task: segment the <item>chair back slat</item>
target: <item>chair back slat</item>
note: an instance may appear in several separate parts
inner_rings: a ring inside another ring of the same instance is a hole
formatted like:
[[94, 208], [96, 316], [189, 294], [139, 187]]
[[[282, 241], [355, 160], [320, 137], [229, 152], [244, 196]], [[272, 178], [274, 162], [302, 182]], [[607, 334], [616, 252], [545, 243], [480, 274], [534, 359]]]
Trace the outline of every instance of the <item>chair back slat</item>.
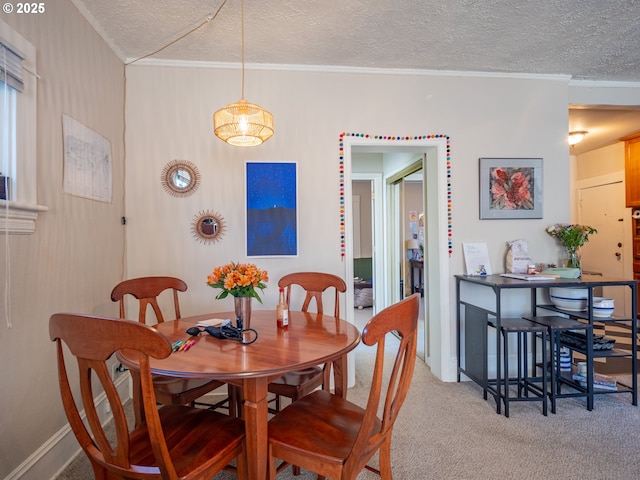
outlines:
[[300, 311], [307, 312], [311, 304], [312, 300], [315, 300], [317, 314], [324, 314], [323, 296], [323, 292], [329, 288], [333, 287], [335, 291], [334, 298], [334, 317], [339, 318], [340, 314], [340, 309], [339, 294], [346, 292], [346, 285], [343, 279], [336, 275], [320, 272], [295, 272], [284, 276], [278, 281], [278, 286], [282, 288], [286, 288], [286, 300], [291, 310], [291, 293], [293, 285], [297, 285], [305, 290], [305, 297]]
[[[129, 429], [124, 408], [106, 362], [118, 350], [136, 351], [140, 362], [140, 372], [143, 396], [154, 408], [146, 411], [148, 424], [160, 425], [156, 405], [148, 359], [150, 355], [155, 358], [165, 358], [171, 354], [171, 345], [168, 340], [153, 329], [140, 323], [123, 319], [107, 318], [84, 315], [60, 313], [51, 316], [49, 326], [51, 339], [57, 343], [58, 372], [63, 405], [71, 427], [84, 450], [93, 464], [108, 466], [126, 476], [139, 467], [130, 463]], [[113, 415], [115, 430], [115, 441], [111, 443], [101, 423], [95, 403], [93, 384], [96, 379], [104, 390]], [[87, 418], [87, 426], [83, 422], [74, 399], [65, 362], [63, 343], [77, 359], [82, 404]], [[167, 454], [163, 459], [157, 456], [159, 467], [139, 466], [160, 477], [162, 471], [166, 478], [177, 478]], [[168, 451], [161, 433], [149, 431], [151, 444]]]
[[175, 319], [180, 319], [181, 315], [178, 297], [178, 292], [184, 292], [188, 289], [186, 283], [182, 280], [174, 277], [160, 276], [154, 277], [142, 277], [125, 280], [116, 285], [112, 291], [111, 296], [112, 301], [119, 302], [119, 314], [121, 318], [125, 318], [125, 306], [124, 299], [125, 295], [131, 295], [139, 301], [138, 322], [147, 324], [146, 313], [150, 305], [156, 317], [158, 323], [164, 322], [164, 316], [158, 303], [158, 296], [166, 290], [171, 288], [175, 314]]
[[[365, 415], [353, 449], [353, 454], [348, 461], [355, 462], [368, 457], [369, 452], [376, 450], [384, 438], [390, 435], [395, 421], [409, 389], [415, 365], [417, 342], [417, 323], [421, 296], [417, 293], [401, 301], [388, 307], [372, 317], [363, 330], [361, 339], [364, 344], [370, 346], [377, 345], [375, 365]], [[383, 386], [385, 351], [388, 355], [386, 338], [393, 331], [397, 332], [399, 340], [394, 361], [387, 384]], [[384, 398], [381, 421], [377, 420], [383, 394]]]

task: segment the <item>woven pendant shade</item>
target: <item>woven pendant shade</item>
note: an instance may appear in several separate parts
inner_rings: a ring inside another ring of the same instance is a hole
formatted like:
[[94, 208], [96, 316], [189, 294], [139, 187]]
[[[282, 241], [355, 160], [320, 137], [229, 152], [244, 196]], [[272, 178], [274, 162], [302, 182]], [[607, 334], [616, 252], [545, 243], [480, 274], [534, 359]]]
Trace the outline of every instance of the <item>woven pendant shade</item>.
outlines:
[[250, 103], [243, 99], [236, 103], [230, 104], [215, 112], [213, 118], [215, 135], [229, 144], [236, 146], [256, 146], [261, 144], [272, 136], [274, 132], [274, 123], [272, 114], [255, 104]]
[[244, 61], [244, 0], [241, 1], [241, 9], [242, 65], [242, 97], [237, 103], [230, 104], [215, 112], [213, 118], [215, 136], [231, 145], [238, 146], [256, 146], [261, 144], [272, 136], [274, 132], [274, 123], [272, 114], [256, 104], [247, 102], [244, 97], [245, 70]]

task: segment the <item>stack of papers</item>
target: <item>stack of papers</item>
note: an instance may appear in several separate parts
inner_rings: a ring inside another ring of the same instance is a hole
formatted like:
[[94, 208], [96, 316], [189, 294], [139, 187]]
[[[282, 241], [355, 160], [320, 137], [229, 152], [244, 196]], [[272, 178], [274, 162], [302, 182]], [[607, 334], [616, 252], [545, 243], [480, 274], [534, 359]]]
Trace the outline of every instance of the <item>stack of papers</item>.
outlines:
[[213, 319], [208, 319], [199, 321], [196, 326], [201, 326], [205, 327], [210, 326], [219, 326], [226, 320], [217, 318], [211, 318]]
[[531, 274], [523, 274], [509, 273], [505, 273], [500, 275], [503, 277], [512, 278], [522, 280], [532, 281], [543, 280], [554, 280], [559, 277], [555, 275]]

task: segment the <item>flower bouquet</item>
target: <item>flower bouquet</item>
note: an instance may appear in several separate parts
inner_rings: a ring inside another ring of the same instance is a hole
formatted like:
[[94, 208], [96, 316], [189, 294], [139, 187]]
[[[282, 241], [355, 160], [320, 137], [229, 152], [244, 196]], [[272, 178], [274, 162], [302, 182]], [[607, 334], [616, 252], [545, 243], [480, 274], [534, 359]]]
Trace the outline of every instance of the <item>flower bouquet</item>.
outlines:
[[558, 239], [563, 246], [570, 252], [574, 253], [587, 242], [590, 235], [597, 233], [597, 230], [589, 226], [574, 224], [556, 224], [547, 227], [546, 231], [549, 235]]
[[578, 249], [584, 245], [588, 240], [590, 235], [597, 233], [597, 230], [589, 226], [574, 224], [555, 224], [546, 228], [546, 233], [555, 238], [565, 247], [569, 255], [569, 259], [566, 267], [581, 268], [581, 262], [578, 253]]
[[216, 299], [223, 299], [230, 295], [234, 297], [241, 297], [256, 298], [261, 304], [262, 301], [256, 290], [259, 289], [262, 291], [266, 288], [266, 282], [268, 282], [268, 272], [257, 268], [255, 264], [243, 264], [231, 262], [232, 263], [217, 267], [213, 271], [207, 278], [207, 284], [213, 288], [219, 288], [222, 290], [216, 297]]

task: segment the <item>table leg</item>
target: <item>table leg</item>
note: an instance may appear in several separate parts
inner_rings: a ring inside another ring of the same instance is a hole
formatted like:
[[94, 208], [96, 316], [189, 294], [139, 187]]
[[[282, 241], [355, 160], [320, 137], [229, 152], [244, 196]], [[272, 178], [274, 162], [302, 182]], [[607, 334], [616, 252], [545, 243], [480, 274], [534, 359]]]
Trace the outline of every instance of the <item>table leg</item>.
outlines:
[[348, 387], [348, 368], [347, 355], [344, 355], [339, 358], [333, 361], [334, 379], [334, 389], [335, 395], [339, 396], [346, 399]]
[[268, 390], [268, 379], [263, 377], [249, 378], [243, 380], [244, 408], [243, 406], [246, 436], [247, 476], [249, 480], [263, 480], [267, 478], [268, 457], [268, 404], [267, 400]]

